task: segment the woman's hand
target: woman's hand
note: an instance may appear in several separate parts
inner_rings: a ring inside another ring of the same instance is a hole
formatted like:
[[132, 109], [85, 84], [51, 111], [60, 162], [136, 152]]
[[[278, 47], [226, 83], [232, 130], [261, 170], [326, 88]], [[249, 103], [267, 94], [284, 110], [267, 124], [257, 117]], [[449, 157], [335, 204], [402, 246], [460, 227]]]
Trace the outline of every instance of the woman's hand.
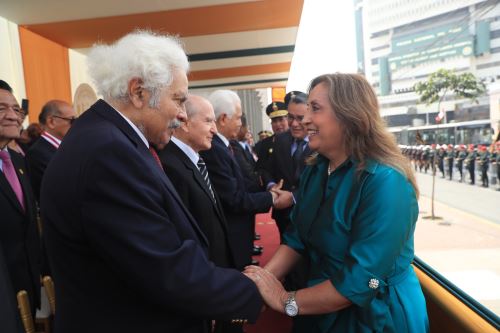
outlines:
[[277, 280], [275, 276], [265, 269], [257, 266], [246, 266], [245, 269], [244, 274], [251, 279], [252, 279], [257, 286], [262, 297], [265, 303], [271, 308], [276, 311], [283, 313], [284, 311], [284, 306], [285, 302], [288, 297], [288, 294], [279, 280]]

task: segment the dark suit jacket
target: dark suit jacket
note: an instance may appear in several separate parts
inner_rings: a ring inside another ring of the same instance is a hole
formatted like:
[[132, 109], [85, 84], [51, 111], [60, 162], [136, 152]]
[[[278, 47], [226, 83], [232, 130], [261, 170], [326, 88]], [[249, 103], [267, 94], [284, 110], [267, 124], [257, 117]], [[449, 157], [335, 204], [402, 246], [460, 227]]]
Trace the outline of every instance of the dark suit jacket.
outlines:
[[13, 289], [9, 272], [7, 268], [2, 246], [0, 244], [0, 295], [2, 295], [2, 299], [0, 302], [0, 326], [2, 333], [23, 333], [25, 332], [20, 319], [16, 298]]
[[250, 192], [258, 192], [264, 190], [259, 177], [255, 169], [256, 163], [251, 152], [243, 148], [237, 140], [231, 140], [230, 143], [231, 147], [233, 148], [234, 156], [242, 172], [245, 182], [246, 189]]
[[213, 200], [211, 193], [198, 168], [180, 148], [172, 141], [158, 154], [165, 172], [175, 187], [184, 204], [192, 215], [206, 236], [209, 243], [209, 257], [217, 266], [226, 267], [235, 267], [232, 251], [229, 247], [227, 229], [227, 224], [220, 201], [216, 194], [216, 200]]
[[40, 299], [40, 241], [36, 219], [36, 208], [34, 196], [29, 181], [23, 157], [19, 154], [9, 149], [10, 155], [23, 191], [25, 203], [25, 212], [23, 209], [10, 185], [5, 177], [3, 172], [0, 172], [0, 244], [2, 245], [6, 263], [14, 291], [16, 293], [21, 290], [26, 290], [28, 294], [32, 310], [39, 305]]
[[208, 328], [206, 319], [230, 320], [236, 318], [254, 321], [258, 315], [262, 302], [254, 283], [236, 270], [217, 267], [208, 260], [208, 243], [198, 225], [186, 209], [170, 181], [132, 127], [106, 102], [99, 100], [74, 123], [45, 172], [41, 193], [41, 211], [45, 226], [44, 234], [54, 279], [58, 309], [55, 321], [55, 332], [122, 332], [205, 332]]
[[26, 154], [26, 161], [29, 173], [31, 184], [37, 200], [39, 203], [40, 195], [40, 189], [43, 175], [48, 164], [52, 158], [57, 149], [46, 140], [44, 138], [40, 137], [31, 147]]
[[266, 192], [249, 193], [247, 190], [241, 170], [230, 150], [218, 136], [214, 136], [211, 149], [200, 153], [206, 164], [209, 172], [212, 183], [222, 202], [228, 224], [229, 240], [234, 253], [237, 267], [242, 269], [251, 262], [251, 258], [253, 246], [254, 230], [254, 214], [259, 213], [268, 212], [272, 205], [272, 197], [270, 193]]
[[[261, 172], [263, 181], [266, 187], [269, 182], [278, 183], [282, 178], [284, 181], [282, 189], [293, 192], [296, 198], [295, 192], [298, 190], [299, 181], [296, 179], [295, 174], [294, 162], [291, 155], [291, 149], [294, 139], [289, 131], [275, 135], [274, 142], [272, 148], [272, 153], [267, 161], [262, 166]], [[277, 219], [284, 218], [288, 219], [291, 208], [280, 210], [273, 210], [273, 218]], [[308, 146], [306, 146], [303, 151], [301, 167], [302, 171], [305, 166], [304, 161], [306, 157], [311, 155], [312, 152]]]

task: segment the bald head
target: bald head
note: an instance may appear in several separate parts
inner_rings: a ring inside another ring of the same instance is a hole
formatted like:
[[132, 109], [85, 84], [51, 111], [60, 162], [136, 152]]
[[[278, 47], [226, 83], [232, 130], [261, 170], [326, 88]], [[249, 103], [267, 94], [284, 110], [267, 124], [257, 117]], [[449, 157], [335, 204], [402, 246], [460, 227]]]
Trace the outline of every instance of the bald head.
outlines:
[[196, 152], [210, 149], [213, 136], [217, 133], [214, 110], [210, 102], [206, 99], [200, 96], [194, 95], [189, 95], [185, 104], [187, 116], [187, 121], [182, 124], [181, 127], [175, 130], [174, 136], [192, 148]]
[[51, 100], [44, 105], [41, 112], [39, 116], [39, 122], [42, 126], [44, 130], [61, 140], [66, 134], [70, 128], [73, 122], [77, 115], [75, 111], [72, 106], [68, 103], [64, 101], [60, 100]]

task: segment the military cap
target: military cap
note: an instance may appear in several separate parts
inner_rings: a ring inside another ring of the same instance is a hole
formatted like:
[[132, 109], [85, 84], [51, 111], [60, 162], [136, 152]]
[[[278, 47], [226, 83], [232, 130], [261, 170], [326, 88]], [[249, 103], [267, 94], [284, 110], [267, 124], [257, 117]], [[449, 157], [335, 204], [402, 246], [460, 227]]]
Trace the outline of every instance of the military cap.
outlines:
[[292, 91], [288, 93], [285, 96], [284, 103], [285, 101], [285, 107], [288, 108], [289, 103], [292, 102], [298, 104], [306, 104], [307, 102], [307, 94], [303, 93], [305, 92], [297, 91]]
[[267, 106], [266, 111], [267, 115], [272, 119], [278, 117], [283, 117], [288, 115], [288, 112], [286, 108], [284, 103], [280, 102], [273, 102]]

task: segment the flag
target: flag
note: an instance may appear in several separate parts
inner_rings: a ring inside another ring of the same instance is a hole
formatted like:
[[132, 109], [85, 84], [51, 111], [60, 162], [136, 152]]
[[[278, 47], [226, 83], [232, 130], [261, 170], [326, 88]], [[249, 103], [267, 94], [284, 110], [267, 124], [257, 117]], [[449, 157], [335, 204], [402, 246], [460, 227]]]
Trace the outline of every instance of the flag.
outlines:
[[435, 118], [436, 123], [438, 123], [444, 118], [445, 114], [445, 113], [444, 109], [441, 109], [437, 116]]

